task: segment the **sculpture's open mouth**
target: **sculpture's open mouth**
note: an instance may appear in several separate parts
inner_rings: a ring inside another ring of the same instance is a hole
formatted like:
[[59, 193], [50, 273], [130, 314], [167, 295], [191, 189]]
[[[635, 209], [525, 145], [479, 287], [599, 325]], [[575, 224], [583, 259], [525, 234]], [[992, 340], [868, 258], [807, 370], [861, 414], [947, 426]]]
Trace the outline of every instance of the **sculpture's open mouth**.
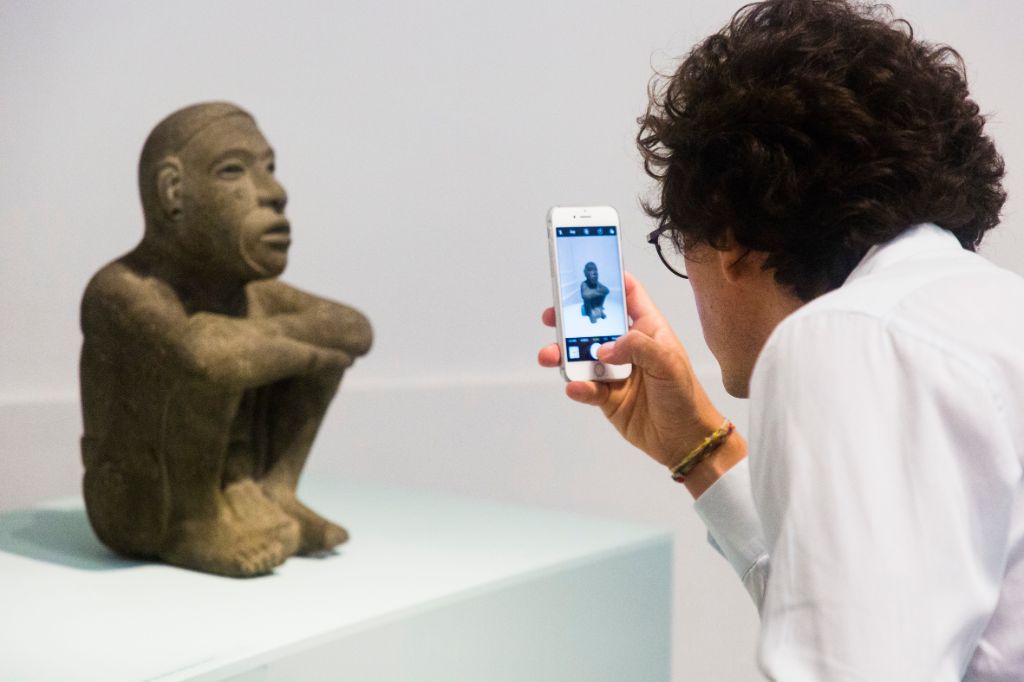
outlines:
[[261, 241], [273, 247], [278, 248], [287, 249], [290, 245], [291, 241], [290, 234], [290, 224], [286, 221], [280, 221], [267, 230], [261, 237]]

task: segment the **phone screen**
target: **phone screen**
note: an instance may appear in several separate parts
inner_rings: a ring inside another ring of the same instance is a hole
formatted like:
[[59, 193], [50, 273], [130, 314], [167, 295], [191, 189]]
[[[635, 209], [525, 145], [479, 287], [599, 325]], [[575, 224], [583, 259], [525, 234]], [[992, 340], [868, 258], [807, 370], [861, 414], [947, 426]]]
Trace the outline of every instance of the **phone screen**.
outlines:
[[627, 327], [619, 248], [618, 230], [616, 226], [556, 226], [555, 231], [558, 270], [559, 274], [562, 329], [565, 339], [565, 359], [569, 362], [597, 360], [597, 350], [600, 344], [611, 341], [626, 333]]

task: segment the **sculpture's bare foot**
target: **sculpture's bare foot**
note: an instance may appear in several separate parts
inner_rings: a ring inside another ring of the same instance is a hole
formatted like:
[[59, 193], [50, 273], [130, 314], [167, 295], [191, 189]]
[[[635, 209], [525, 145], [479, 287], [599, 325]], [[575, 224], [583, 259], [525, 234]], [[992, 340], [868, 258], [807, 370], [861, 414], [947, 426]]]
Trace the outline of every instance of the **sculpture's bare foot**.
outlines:
[[298, 522], [267, 495], [261, 486], [251, 479], [241, 479], [226, 486], [223, 491], [225, 498], [237, 517], [254, 527], [263, 528], [266, 533], [277, 539], [288, 556], [299, 552], [302, 532]]
[[267, 493], [275, 500], [282, 510], [297, 521], [301, 529], [301, 540], [298, 553], [305, 555], [315, 554], [328, 551], [348, 540], [349, 534], [344, 528], [326, 519], [313, 511], [297, 500], [292, 490], [281, 487], [267, 486]]
[[172, 531], [171, 540], [160, 554], [160, 558], [171, 564], [191, 569], [233, 577], [250, 577], [269, 573], [294, 553], [299, 529], [294, 520], [251, 520], [239, 516], [231, 505], [225, 502], [214, 517], [190, 518], [180, 522]]

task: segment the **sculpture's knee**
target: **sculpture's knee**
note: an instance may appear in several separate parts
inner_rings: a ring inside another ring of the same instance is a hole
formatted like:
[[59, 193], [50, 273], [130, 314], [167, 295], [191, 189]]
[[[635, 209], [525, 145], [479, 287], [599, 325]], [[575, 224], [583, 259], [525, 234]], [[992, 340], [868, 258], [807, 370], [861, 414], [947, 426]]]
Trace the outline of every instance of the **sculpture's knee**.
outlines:
[[345, 350], [355, 356], [360, 356], [365, 354], [371, 349], [373, 338], [373, 334], [372, 327], [367, 317], [356, 310], [352, 310], [346, 325], [345, 342]]

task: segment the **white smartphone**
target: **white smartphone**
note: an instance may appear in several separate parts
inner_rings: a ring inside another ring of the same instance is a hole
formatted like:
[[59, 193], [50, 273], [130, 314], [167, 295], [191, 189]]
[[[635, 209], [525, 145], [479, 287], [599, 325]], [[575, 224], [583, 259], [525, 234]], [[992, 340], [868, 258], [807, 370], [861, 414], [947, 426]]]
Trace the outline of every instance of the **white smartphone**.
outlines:
[[628, 327], [621, 250], [619, 219], [615, 209], [607, 206], [586, 207], [554, 207], [548, 212], [547, 227], [557, 332], [562, 357], [561, 372], [566, 381], [616, 381], [626, 379], [631, 373], [632, 365], [606, 365], [597, 360], [600, 345], [612, 341], [627, 333]]

